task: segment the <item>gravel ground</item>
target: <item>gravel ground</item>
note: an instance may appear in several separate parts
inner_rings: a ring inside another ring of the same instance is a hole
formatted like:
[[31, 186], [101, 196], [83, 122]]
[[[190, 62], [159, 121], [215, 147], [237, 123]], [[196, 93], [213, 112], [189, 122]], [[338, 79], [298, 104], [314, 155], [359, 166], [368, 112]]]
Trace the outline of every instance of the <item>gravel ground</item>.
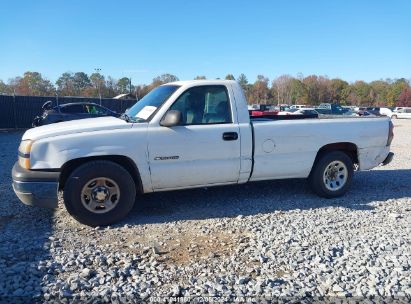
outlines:
[[330, 200], [322, 199], [312, 194], [303, 180], [290, 180], [263, 182], [244, 185], [152, 194], [143, 197], [125, 221], [112, 227], [92, 228], [81, 225], [72, 219], [62, 207], [54, 212], [22, 205], [14, 195], [10, 183], [10, 172], [22, 132], [0, 133], [0, 191], [0, 301], [51, 301], [56, 298], [73, 302], [82, 300], [136, 302], [140, 300], [156, 302], [168, 300], [206, 302], [210, 300], [227, 301], [269, 301], [274, 298], [287, 301], [320, 299], [334, 301], [346, 298], [360, 300], [367, 298], [376, 301], [410, 303], [411, 296], [411, 120], [396, 120], [395, 137], [392, 147], [395, 157], [391, 165], [355, 174], [352, 187], [346, 197]]

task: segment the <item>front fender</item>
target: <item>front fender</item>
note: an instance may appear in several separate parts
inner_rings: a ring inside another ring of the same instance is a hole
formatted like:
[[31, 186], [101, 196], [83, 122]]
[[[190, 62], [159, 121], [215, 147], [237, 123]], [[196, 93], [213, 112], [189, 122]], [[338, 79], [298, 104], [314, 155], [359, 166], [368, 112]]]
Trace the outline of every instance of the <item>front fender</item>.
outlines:
[[143, 186], [144, 193], [152, 191], [147, 151], [147, 143], [146, 128], [131, 128], [129, 129], [107, 130], [77, 133], [52, 137], [48, 137], [34, 141], [30, 155], [30, 161], [31, 169], [61, 169], [65, 163], [72, 160], [96, 156], [124, 156], [132, 160], [138, 168]]

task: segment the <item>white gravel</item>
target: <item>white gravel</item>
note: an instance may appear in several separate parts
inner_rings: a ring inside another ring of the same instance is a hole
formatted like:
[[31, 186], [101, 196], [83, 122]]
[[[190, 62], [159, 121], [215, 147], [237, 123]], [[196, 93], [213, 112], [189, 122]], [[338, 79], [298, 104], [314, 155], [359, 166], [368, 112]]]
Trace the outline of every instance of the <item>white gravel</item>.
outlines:
[[352, 187], [345, 197], [331, 200], [321, 199], [310, 192], [304, 180], [286, 180], [225, 187], [153, 194], [144, 196], [127, 219], [116, 226], [95, 229], [77, 224], [62, 207], [55, 212], [22, 205], [14, 195], [10, 183], [10, 172], [22, 132], [0, 133], [0, 191], [0, 301], [16, 302], [65, 300], [80, 301], [85, 299], [97, 302], [119, 301], [124, 302], [177, 300], [206, 302], [211, 299], [229, 302], [236, 300], [257, 302], [277, 300], [290, 301], [320, 299], [334, 302], [338, 299], [364, 300], [409, 303], [411, 297], [411, 120], [395, 120], [395, 137], [392, 147], [395, 157], [390, 165], [355, 174]]

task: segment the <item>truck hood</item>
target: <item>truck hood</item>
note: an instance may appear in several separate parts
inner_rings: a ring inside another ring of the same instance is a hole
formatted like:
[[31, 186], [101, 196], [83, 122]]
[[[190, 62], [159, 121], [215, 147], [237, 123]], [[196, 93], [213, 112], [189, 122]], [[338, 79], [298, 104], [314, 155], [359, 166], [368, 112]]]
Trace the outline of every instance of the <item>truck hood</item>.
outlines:
[[96, 131], [114, 129], [123, 129], [132, 128], [133, 124], [125, 121], [121, 119], [113, 117], [98, 117], [100, 118], [95, 118], [76, 120], [69, 121], [56, 123], [38, 127], [27, 130], [24, 134], [22, 140], [30, 139], [31, 140], [36, 140], [44, 138], [77, 133]]

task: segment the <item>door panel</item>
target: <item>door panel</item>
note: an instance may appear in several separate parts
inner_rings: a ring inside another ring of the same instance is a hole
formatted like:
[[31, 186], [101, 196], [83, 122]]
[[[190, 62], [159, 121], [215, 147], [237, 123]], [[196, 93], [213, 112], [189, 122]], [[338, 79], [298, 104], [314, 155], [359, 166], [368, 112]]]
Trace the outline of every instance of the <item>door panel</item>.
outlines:
[[213, 125], [199, 125], [179, 126], [171, 128], [163, 127], [159, 126], [150, 128], [148, 134], [149, 159], [153, 189], [158, 189], [177, 188], [182, 187], [226, 183], [235, 183], [238, 181], [240, 169], [240, 138], [232, 139], [236, 136], [230, 136], [232, 140], [223, 140], [223, 133], [239, 133], [238, 125], [234, 124], [215, 124]]
[[217, 85], [194, 86], [183, 92], [171, 106], [169, 110], [181, 112], [181, 120], [178, 126], [170, 127], [165, 127], [153, 123], [149, 128], [148, 136], [149, 158], [152, 182], [154, 190], [161, 189], [177, 188], [213, 184], [234, 183], [238, 182], [241, 162], [240, 157], [241, 151], [238, 124], [233, 122], [233, 114], [230, 106], [228, 90], [225, 86]]

